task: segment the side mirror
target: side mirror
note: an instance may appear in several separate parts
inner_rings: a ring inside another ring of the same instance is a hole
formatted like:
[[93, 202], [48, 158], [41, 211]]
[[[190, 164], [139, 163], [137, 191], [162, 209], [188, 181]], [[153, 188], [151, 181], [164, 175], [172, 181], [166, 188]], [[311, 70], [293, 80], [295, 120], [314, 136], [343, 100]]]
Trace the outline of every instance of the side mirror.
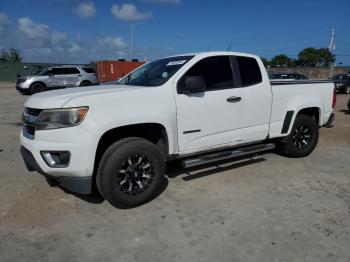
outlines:
[[180, 92], [180, 93], [184, 94], [188, 94], [192, 93], [201, 92], [205, 91], [206, 87], [206, 84], [204, 78], [200, 76], [186, 76], [183, 80], [181, 85]]

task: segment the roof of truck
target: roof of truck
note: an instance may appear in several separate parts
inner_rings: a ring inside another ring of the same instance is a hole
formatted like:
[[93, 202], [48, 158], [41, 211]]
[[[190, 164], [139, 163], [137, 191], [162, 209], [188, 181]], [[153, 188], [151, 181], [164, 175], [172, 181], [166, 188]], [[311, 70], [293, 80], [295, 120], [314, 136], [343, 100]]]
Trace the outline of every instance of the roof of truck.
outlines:
[[242, 56], [253, 57], [257, 58], [258, 57], [257, 55], [245, 53], [228, 51], [212, 51], [208, 52], [201, 52], [189, 53], [174, 55], [165, 57], [163, 58], [172, 57], [189, 56], [204, 56], [202, 57], [209, 56], [223, 55], [227, 55]]

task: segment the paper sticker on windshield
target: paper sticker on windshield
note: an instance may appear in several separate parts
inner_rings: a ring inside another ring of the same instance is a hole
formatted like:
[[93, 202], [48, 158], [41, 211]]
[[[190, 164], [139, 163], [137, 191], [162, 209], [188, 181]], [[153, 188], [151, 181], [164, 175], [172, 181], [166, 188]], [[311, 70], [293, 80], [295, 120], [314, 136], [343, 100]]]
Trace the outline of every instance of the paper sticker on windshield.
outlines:
[[180, 60], [176, 61], [172, 61], [170, 62], [165, 66], [169, 66], [182, 65], [188, 61], [186, 60]]

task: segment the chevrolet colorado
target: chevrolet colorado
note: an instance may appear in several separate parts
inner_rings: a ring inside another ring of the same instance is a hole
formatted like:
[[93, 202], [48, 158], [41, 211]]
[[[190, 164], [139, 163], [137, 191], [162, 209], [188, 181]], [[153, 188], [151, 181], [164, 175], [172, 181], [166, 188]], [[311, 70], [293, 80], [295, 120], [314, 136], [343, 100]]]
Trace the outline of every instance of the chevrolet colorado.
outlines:
[[133, 71], [114, 85], [98, 86], [52, 91], [34, 95], [26, 101], [23, 116], [23, 128], [20, 135], [21, 141], [21, 152], [28, 169], [42, 174], [57, 181], [60, 185], [72, 191], [83, 194], [90, 194], [94, 185], [113, 206], [125, 208], [140, 205], [154, 198], [159, 192], [165, 179], [165, 162], [172, 159], [180, 159], [185, 168], [219, 160], [277, 148], [285, 155], [291, 157], [303, 157], [308, 155], [315, 149], [319, 136], [319, 128], [323, 126], [330, 127], [334, 117], [333, 110], [335, 102], [334, 84], [328, 81], [269, 81], [268, 75], [260, 58], [254, 55], [231, 52], [208, 52], [168, 57], [152, 61]]

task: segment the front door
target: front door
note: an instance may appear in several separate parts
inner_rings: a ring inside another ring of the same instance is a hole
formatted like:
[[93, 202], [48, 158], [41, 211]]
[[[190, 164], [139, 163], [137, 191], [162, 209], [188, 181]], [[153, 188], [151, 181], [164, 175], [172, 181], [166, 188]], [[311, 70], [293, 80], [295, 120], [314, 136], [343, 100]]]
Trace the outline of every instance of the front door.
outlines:
[[48, 81], [48, 86], [51, 87], [55, 87], [53, 88], [60, 87], [65, 87], [66, 85], [66, 77], [64, 68], [52, 68], [50, 74]]
[[72, 68], [65, 68], [66, 78], [67, 83], [67, 87], [71, 87], [78, 86], [79, 84], [79, 79], [81, 75], [80, 71], [76, 68], [74, 67], [70, 67]]
[[244, 91], [242, 88], [238, 88], [238, 82], [233, 69], [232, 61], [229, 56], [214, 56], [202, 60], [197, 63], [188, 70], [184, 77], [189, 76], [200, 76], [204, 78], [206, 85], [206, 89], [204, 92], [188, 94], [177, 94], [176, 98], [177, 110], [178, 138], [178, 143], [180, 152], [193, 151], [213, 148], [225, 145], [232, 145], [242, 143], [242, 139], [243, 111], [245, 102]]

